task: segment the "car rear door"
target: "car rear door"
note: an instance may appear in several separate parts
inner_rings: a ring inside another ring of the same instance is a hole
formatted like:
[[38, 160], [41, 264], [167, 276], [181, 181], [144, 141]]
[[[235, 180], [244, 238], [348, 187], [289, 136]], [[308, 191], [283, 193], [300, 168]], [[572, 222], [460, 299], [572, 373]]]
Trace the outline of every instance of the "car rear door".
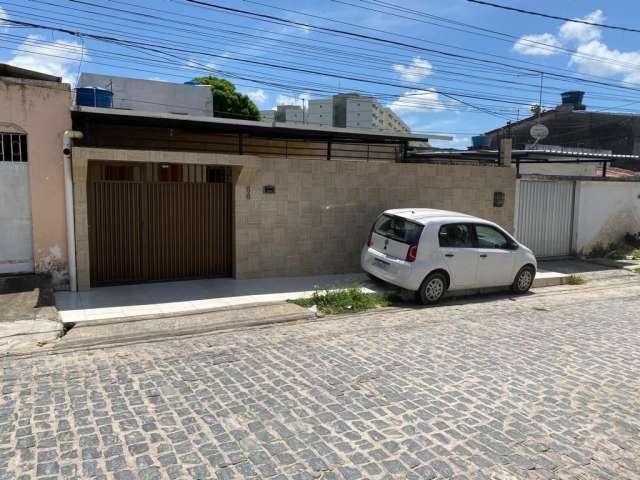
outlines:
[[476, 286], [477, 282], [478, 254], [475, 248], [472, 225], [463, 223], [453, 223], [440, 225], [438, 233], [438, 240], [439, 244], [438, 253], [442, 258], [449, 269], [451, 282], [450, 289], [470, 288]]
[[478, 262], [478, 280], [479, 286], [484, 287], [501, 286], [510, 285], [513, 281], [515, 276], [514, 271], [514, 265], [515, 259], [512, 241], [502, 232], [490, 225], [482, 224], [474, 224], [475, 237], [477, 242]]
[[371, 237], [371, 243], [370, 247], [381, 253], [397, 259], [405, 260], [410, 246], [418, 243], [424, 226], [423, 225], [398, 216], [383, 214], [378, 219], [374, 225]]

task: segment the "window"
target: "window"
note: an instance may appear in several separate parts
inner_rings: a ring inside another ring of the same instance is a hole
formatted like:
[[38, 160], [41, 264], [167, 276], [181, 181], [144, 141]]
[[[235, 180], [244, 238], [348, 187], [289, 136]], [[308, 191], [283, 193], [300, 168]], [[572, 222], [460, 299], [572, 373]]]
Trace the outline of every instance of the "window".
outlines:
[[158, 170], [158, 181], [163, 182], [182, 182], [182, 166], [178, 164], [160, 164], [157, 166]]
[[505, 235], [489, 225], [475, 225], [476, 234], [478, 241], [478, 248], [501, 249], [511, 249], [511, 242]]
[[382, 215], [376, 222], [374, 226], [374, 232], [382, 236], [401, 242], [409, 244], [413, 244], [418, 242], [420, 238], [423, 229], [423, 225], [413, 222], [403, 218], [387, 215]]
[[128, 165], [105, 165], [103, 171], [101, 180], [108, 181], [135, 181], [135, 173], [136, 168], [132, 166]]
[[0, 133], [0, 161], [11, 162], [28, 162], [28, 157], [26, 135], [22, 134], [6, 133]]
[[470, 229], [470, 226], [465, 224], [448, 224], [440, 227], [439, 234], [439, 243], [440, 247], [455, 248], [474, 248], [473, 240]]
[[231, 172], [230, 168], [226, 167], [207, 167], [207, 183], [226, 183], [230, 182]]

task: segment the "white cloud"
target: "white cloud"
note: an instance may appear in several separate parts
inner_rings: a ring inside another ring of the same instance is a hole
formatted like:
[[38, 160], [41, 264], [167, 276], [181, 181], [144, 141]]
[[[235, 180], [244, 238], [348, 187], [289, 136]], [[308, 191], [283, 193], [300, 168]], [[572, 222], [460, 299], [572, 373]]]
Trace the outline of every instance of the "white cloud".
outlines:
[[49, 42], [43, 41], [41, 37], [36, 35], [30, 35], [22, 45], [12, 52], [16, 55], [6, 63], [15, 66], [61, 77], [65, 83], [75, 83], [79, 63], [81, 59], [88, 60], [87, 49], [78, 43], [64, 40], [57, 40], [53, 42]]
[[264, 103], [268, 98], [268, 95], [261, 89], [256, 89], [258, 90], [246, 92], [246, 96], [247, 94], [255, 103], [260, 104]]
[[[512, 49], [516, 52], [524, 55], [543, 56], [547, 56], [559, 53], [555, 48], [562, 47], [566, 44], [575, 44], [582, 45], [601, 38], [602, 33], [600, 28], [596, 26], [566, 21], [562, 24], [558, 30], [558, 34], [548, 33], [522, 35], [513, 45]], [[576, 19], [594, 23], [602, 23], [605, 19], [603, 12], [599, 9], [581, 18]]]
[[[601, 38], [601, 32], [600, 28], [596, 26], [572, 22], [566, 22], [559, 28], [559, 36], [563, 39], [580, 43], [586, 43]], [[601, 10], [597, 10], [579, 19], [587, 22], [596, 23], [603, 23], [605, 19], [603, 12]]]
[[393, 65], [393, 70], [404, 80], [411, 82], [418, 82], [420, 81], [430, 74], [433, 68], [430, 62], [427, 61], [418, 56], [413, 58], [410, 64], [408, 65], [397, 64]]
[[304, 101], [309, 99], [310, 95], [307, 93], [303, 93], [297, 96], [294, 96], [283, 94], [278, 95], [276, 99], [276, 105], [297, 105], [302, 106], [304, 105]]
[[435, 112], [442, 111], [446, 108], [444, 104], [440, 99], [438, 93], [431, 89], [426, 90], [413, 90], [406, 92], [400, 97], [389, 104], [388, 107], [397, 113], [408, 113]]
[[[611, 49], [598, 40], [594, 40], [586, 44], [580, 45], [577, 49], [578, 54], [572, 55], [570, 63], [577, 66], [578, 72], [603, 76], [620, 75], [624, 81], [632, 83], [640, 83], [640, 51], [621, 52], [615, 49]], [[591, 58], [594, 57], [608, 58], [608, 61], [603, 61], [598, 58]]]
[[0, 4], [0, 32], [5, 32], [9, 29], [5, 26], [7, 22], [3, 22], [3, 19], [9, 19], [9, 17], [4, 9]]
[[153, 76], [152, 77], [148, 77], [148, 80], [152, 81], [167, 82], [171, 83], [170, 82], [169, 80], [163, 77]]
[[561, 43], [555, 35], [548, 33], [539, 34], [524, 35], [514, 43], [513, 50], [524, 55], [547, 56], [559, 53], [556, 47], [562, 47]]

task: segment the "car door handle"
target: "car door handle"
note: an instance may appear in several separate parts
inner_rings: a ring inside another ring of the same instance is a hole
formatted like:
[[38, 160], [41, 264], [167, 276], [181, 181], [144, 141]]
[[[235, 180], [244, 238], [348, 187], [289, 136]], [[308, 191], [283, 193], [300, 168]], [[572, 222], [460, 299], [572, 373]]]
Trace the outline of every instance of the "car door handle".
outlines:
[[454, 257], [454, 254], [448, 253], [449, 254], [445, 254], [445, 257]]
[[486, 258], [487, 256], [487, 254], [480, 254], [480, 258]]

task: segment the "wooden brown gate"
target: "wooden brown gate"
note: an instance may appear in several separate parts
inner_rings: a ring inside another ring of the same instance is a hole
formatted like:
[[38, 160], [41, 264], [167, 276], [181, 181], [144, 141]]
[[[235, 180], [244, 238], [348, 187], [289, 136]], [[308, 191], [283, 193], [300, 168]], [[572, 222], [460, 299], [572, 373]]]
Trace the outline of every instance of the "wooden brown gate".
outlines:
[[[139, 165], [126, 166], [118, 165], [117, 168], [130, 168], [113, 175], [108, 166], [97, 164], [90, 169], [88, 195], [91, 279], [92, 286], [120, 283], [222, 276], [229, 276], [232, 272], [232, 237], [231, 233], [232, 187], [227, 175], [202, 175], [199, 182], [167, 181], [146, 181], [151, 175], [149, 166]], [[207, 178], [216, 180], [210, 183]]]

